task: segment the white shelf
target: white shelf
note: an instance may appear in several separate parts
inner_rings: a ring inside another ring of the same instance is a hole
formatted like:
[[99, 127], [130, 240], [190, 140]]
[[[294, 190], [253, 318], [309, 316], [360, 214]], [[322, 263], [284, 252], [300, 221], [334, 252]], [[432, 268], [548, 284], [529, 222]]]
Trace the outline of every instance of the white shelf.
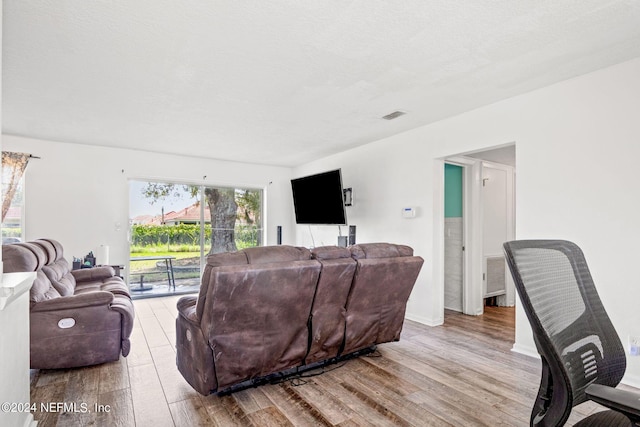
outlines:
[[0, 310], [4, 310], [8, 306], [21, 295], [29, 291], [36, 276], [36, 272], [21, 272], [17, 273], [6, 273], [2, 275], [2, 280], [0, 284]]

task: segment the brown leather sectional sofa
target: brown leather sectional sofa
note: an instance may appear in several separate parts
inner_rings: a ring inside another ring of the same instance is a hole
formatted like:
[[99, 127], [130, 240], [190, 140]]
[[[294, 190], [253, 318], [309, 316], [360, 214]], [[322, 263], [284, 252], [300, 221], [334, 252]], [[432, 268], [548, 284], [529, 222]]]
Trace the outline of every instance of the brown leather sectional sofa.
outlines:
[[134, 310], [127, 286], [121, 278], [114, 275], [113, 268], [105, 266], [71, 271], [68, 262], [63, 256], [63, 248], [59, 242], [49, 239], [41, 239], [30, 242], [5, 245], [1, 248], [5, 272], [37, 271], [37, 277], [30, 291], [30, 365], [32, 369], [53, 369], [85, 366], [118, 360], [120, 355], [127, 356], [130, 349], [129, 339], [133, 326]]
[[178, 303], [177, 334], [177, 365], [184, 378], [201, 394], [220, 393], [259, 384], [286, 375], [300, 372], [374, 349], [377, 344], [399, 340], [407, 302], [424, 260], [414, 255], [410, 247], [384, 243], [355, 245], [349, 248], [321, 247], [311, 250], [289, 246], [279, 246], [252, 248], [232, 253], [216, 254], [208, 257], [199, 295], [180, 298]]

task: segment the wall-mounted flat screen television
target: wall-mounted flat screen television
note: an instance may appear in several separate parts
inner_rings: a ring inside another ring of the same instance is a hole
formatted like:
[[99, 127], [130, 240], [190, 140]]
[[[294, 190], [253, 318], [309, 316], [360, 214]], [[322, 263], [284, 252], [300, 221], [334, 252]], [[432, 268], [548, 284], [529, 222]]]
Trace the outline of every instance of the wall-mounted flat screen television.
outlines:
[[344, 199], [341, 176], [341, 171], [339, 169], [291, 180], [296, 220], [296, 224], [323, 225], [347, 225], [344, 203]]

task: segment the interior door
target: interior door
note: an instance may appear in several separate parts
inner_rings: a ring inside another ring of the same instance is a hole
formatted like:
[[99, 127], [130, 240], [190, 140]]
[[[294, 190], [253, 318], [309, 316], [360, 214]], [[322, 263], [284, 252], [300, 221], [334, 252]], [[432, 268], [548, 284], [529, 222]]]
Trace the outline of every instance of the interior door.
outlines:
[[510, 213], [509, 206], [510, 201], [509, 192], [509, 170], [505, 168], [494, 167], [489, 164], [483, 163], [482, 179], [483, 215], [483, 297], [492, 297], [506, 294], [506, 270], [502, 246], [504, 242], [509, 240]]

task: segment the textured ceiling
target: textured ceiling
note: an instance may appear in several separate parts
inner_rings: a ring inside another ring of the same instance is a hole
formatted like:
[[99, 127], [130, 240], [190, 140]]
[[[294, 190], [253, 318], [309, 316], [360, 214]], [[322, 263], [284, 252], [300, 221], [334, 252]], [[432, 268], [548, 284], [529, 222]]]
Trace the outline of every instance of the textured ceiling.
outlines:
[[[379, 1], [367, 0], [178, 1], [174, 0], [4, 0], [2, 84], [3, 133], [50, 140], [120, 147], [269, 164], [293, 166], [448, 117], [493, 102], [640, 56], [640, 1], [590, 0], [430, 0]], [[379, 118], [395, 110], [409, 112], [392, 122]]]

